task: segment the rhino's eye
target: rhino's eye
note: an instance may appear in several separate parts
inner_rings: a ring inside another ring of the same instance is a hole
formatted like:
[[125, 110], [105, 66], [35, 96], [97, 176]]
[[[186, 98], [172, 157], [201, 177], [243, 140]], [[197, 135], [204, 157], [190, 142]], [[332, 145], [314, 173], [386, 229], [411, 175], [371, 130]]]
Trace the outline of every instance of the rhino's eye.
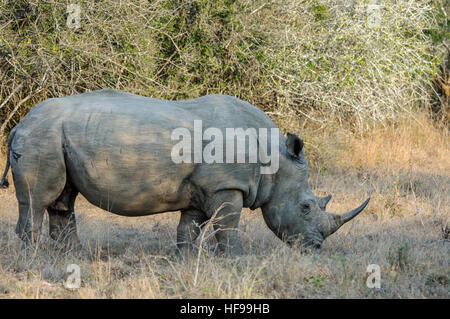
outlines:
[[302, 210], [306, 213], [308, 213], [310, 211], [311, 205], [309, 202], [306, 202], [302, 204]]

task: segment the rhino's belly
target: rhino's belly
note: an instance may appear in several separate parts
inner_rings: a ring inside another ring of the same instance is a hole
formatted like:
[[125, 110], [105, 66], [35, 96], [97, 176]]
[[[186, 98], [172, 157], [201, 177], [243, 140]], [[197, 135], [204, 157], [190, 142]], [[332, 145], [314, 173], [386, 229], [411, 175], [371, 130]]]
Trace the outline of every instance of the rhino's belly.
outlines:
[[190, 182], [189, 177], [193, 169], [193, 164], [175, 164], [166, 156], [167, 148], [159, 144], [145, 145], [129, 145], [106, 143], [102, 144], [85, 141], [84, 143], [65, 144], [66, 162], [69, 178], [81, 194], [93, 204], [105, 210], [119, 214], [131, 216], [137, 216], [168, 211], [175, 211], [188, 207], [190, 202]]
[[113, 161], [106, 165], [100, 162], [87, 160], [76, 162], [77, 158], [72, 157], [66, 161], [70, 180], [84, 197], [93, 204], [105, 210], [115, 213], [128, 216], [139, 216], [162, 212], [179, 210], [188, 207], [190, 202], [190, 185], [187, 176], [179, 168], [173, 168], [168, 170], [152, 165], [143, 164], [138, 167], [129, 167], [121, 166], [122, 163]]

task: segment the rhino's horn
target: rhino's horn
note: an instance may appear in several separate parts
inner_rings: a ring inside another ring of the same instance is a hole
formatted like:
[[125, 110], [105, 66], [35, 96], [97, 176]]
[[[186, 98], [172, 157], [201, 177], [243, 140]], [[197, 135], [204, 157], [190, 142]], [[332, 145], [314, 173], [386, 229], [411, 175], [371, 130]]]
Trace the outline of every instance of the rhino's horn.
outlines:
[[322, 234], [325, 238], [337, 231], [341, 226], [355, 217], [366, 207], [370, 199], [369, 197], [367, 200], [362, 203], [359, 207], [349, 212], [340, 215], [324, 212], [325, 215], [320, 224], [320, 230]]
[[329, 195], [327, 196], [321, 197], [317, 197], [317, 199], [319, 206], [322, 210], [325, 210], [328, 203], [331, 200], [332, 196], [333, 195]]

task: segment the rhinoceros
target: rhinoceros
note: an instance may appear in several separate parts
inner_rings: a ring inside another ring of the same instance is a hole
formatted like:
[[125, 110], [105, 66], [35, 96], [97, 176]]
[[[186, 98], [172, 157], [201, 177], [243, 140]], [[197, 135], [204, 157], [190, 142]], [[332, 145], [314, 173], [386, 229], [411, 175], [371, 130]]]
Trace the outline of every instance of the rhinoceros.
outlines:
[[[79, 192], [92, 204], [110, 212], [125, 216], [139, 216], [180, 211], [181, 215], [177, 230], [177, 245], [181, 251], [190, 250], [206, 221], [214, 219], [215, 234], [219, 251], [240, 252], [237, 231], [242, 208], [261, 209], [265, 223], [274, 234], [290, 245], [319, 248], [324, 240], [365, 208], [369, 199], [356, 209], [340, 215], [326, 212], [326, 206], [332, 195], [316, 198], [308, 184], [308, 168], [303, 149], [303, 142], [297, 135], [288, 133], [286, 138], [277, 131], [278, 144], [269, 151], [278, 156], [278, 168], [271, 173], [264, 173], [262, 169], [268, 165], [259, 158], [251, 162], [191, 161], [173, 162], [174, 141], [173, 133], [178, 127], [193, 134], [195, 121], [202, 121], [203, 127], [213, 128], [220, 133], [231, 127], [247, 130], [276, 129], [275, 124], [265, 113], [249, 103], [229, 95], [209, 95], [190, 100], [170, 101], [146, 97], [115, 90], [105, 89], [65, 97], [48, 99], [35, 106], [9, 134], [6, 166], [0, 185], [8, 187], [6, 176], [11, 165], [19, 209], [16, 233], [26, 242], [35, 242], [40, 232], [45, 211], [49, 213], [49, 233], [52, 239], [79, 243], [73, 205]], [[266, 143], [258, 137], [257, 145]], [[209, 141], [201, 139], [202, 147]], [[188, 155], [189, 149], [183, 151]]]

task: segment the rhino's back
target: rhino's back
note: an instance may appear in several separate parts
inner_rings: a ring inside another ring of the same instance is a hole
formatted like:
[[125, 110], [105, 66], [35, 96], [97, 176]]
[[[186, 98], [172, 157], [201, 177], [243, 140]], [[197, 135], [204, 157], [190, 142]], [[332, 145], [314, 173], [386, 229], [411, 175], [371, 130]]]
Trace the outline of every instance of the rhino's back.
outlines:
[[146, 97], [111, 89], [104, 89], [66, 97], [60, 99], [72, 107], [76, 113], [99, 113], [105, 115], [107, 113], [121, 115], [125, 121], [125, 116], [132, 117], [132, 121], [143, 122], [143, 125], [148, 125], [149, 121], [160, 121], [171, 128], [192, 126], [194, 120], [203, 120], [203, 127], [215, 127], [219, 128], [232, 127], [275, 127], [270, 118], [263, 112], [249, 103], [231, 96], [218, 94], [208, 95], [189, 100], [172, 101]]

